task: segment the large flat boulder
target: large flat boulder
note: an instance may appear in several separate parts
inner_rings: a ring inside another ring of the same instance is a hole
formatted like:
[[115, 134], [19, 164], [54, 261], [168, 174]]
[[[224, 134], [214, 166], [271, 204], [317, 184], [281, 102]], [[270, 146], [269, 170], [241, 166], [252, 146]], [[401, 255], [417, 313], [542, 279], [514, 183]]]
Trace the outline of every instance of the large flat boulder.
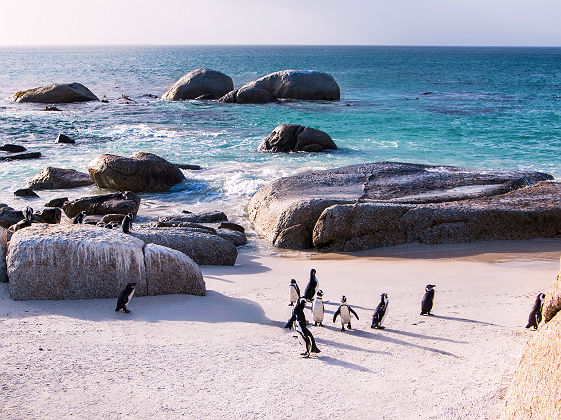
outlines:
[[148, 244], [152, 243], [183, 252], [198, 264], [203, 265], [234, 265], [237, 257], [237, 249], [232, 243], [214, 234], [196, 229], [173, 227], [158, 228], [141, 225], [135, 225], [133, 230], [130, 234]]
[[130, 213], [137, 214], [141, 199], [139, 195], [133, 192], [128, 191], [94, 196], [84, 197], [70, 201], [63, 202], [63, 210], [68, 217], [72, 218], [82, 211], [86, 211], [88, 215], [126, 214]]
[[276, 127], [269, 136], [264, 139], [258, 148], [258, 151], [269, 152], [281, 152], [285, 153], [292, 152], [321, 152], [330, 149], [337, 149], [336, 145], [328, 134], [320, 130], [295, 124], [284, 124]]
[[285, 70], [272, 73], [244, 85], [240, 90], [245, 89], [260, 89], [270, 92], [273, 97], [279, 99], [328, 100], [340, 100], [340, 89], [337, 83], [332, 76], [326, 73], [316, 71], [294, 70]]
[[146, 270], [148, 295], [175, 294], [187, 294], [203, 296], [206, 294], [206, 286], [201, 272], [198, 266], [193, 260], [183, 253], [179, 251], [154, 244], [147, 244], [144, 249]]
[[268, 103], [277, 102], [277, 100], [270, 91], [253, 87], [247, 86], [242, 87], [242, 88], [234, 90], [228, 93], [219, 99], [220, 102], [228, 103], [251, 104], [264, 104]]
[[88, 174], [71, 169], [67, 169], [52, 167], [46, 167], [29, 182], [28, 183], [28, 187], [35, 190], [56, 189], [68, 189], [91, 185], [94, 183], [90, 176]]
[[170, 187], [183, 181], [185, 178], [181, 171], [177, 166], [158, 156], [150, 153], [137, 152], [130, 157], [125, 157], [108, 154], [102, 154], [98, 156], [89, 163], [88, 170], [91, 177], [98, 187], [118, 191], [149, 192], [161, 192], [169, 190]]
[[230, 77], [220, 72], [213, 70], [201, 68], [189, 72], [176, 82], [161, 98], [162, 100], [175, 101], [194, 99], [201, 97], [205, 99], [218, 99], [234, 89], [233, 81]]
[[19, 102], [52, 103], [66, 103], [92, 101], [99, 101], [98, 97], [91, 92], [87, 87], [79, 83], [71, 83], [69, 84], [53, 84], [46, 86], [31, 89], [17, 92], [10, 98], [14, 101]]
[[251, 199], [248, 206], [249, 217], [258, 233], [267, 238], [276, 246], [296, 249], [315, 248], [325, 251], [355, 251], [410, 242], [437, 243], [449, 243], [479, 240], [508, 239], [528, 239], [538, 237], [561, 237], [561, 184], [549, 181], [552, 177], [544, 173], [517, 171], [478, 171], [452, 167], [390, 162], [381, 162], [306, 173], [277, 180], [259, 190]]

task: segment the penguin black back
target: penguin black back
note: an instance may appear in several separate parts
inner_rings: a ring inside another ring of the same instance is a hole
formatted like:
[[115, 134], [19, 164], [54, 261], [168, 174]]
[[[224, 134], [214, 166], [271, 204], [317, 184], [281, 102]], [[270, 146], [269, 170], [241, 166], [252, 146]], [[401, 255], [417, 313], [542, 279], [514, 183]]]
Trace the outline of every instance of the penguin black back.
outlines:
[[382, 324], [387, 313], [389, 301], [387, 293], [382, 293], [380, 302], [374, 312], [372, 320], [371, 328], [378, 329], [386, 329]]
[[23, 211], [24, 219], [29, 222], [31, 223], [33, 215], [33, 209], [29, 206], [27, 206]]
[[126, 287], [122, 290], [118, 297], [117, 304], [115, 311], [117, 312], [122, 309], [124, 312], [128, 313], [132, 312], [127, 308], [127, 304], [128, 304], [132, 298], [137, 283], [128, 283]]
[[122, 232], [128, 234], [130, 230], [132, 223], [132, 221], [133, 215], [130, 213], [123, 218], [121, 226]]
[[316, 270], [315, 269], [311, 269], [310, 274], [310, 279], [306, 288], [303, 296], [306, 300], [311, 301], [314, 299], [318, 285], [318, 281], [315, 275], [316, 274]]
[[530, 314], [526, 328], [534, 327], [534, 331], [538, 329], [538, 325], [542, 320], [542, 310], [544, 302], [545, 297], [545, 293], [539, 293], [535, 301]]
[[86, 211], [81, 211], [81, 212], [77, 214], [74, 218], [72, 222], [74, 224], [82, 224], [84, 219], [85, 218], [87, 214]]
[[434, 288], [437, 285], [428, 284], [425, 289], [425, 294], [422, 301], [421, 315], [432, 315], [431, 312], [433, 305], [434, 297], [435, 293]]

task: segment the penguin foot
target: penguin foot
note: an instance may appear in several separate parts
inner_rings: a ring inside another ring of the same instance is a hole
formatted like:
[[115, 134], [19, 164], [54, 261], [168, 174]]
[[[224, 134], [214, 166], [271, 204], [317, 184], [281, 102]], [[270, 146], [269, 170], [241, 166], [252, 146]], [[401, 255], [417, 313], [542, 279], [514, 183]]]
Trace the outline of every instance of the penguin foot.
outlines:
[[319, 353], [321, 352], [316, 346], [316, 348], [311, 350], [312, 353]]
[[352, 328], [350, 322], [347, 327], [350, 331]]
[[124, 308], [124, 312], [126, 313], [130, 313], [131, 311], [131, 310]]
[[377, 329], [383, 330], [387, 327], [382, 326], [377, 326]]
[[344, 327], [343, 328], [342, 326], [341, 331], [346, 331]]
[[323, 327], [323, 325], [320, 321], [319, 326]]

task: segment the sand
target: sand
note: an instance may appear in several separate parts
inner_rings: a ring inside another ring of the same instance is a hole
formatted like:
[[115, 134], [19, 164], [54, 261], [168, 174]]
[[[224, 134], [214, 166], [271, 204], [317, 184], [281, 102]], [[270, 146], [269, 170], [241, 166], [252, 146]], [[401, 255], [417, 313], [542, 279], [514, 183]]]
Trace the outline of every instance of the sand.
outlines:
[[[241, 254], [236, 267], [203, 267], [208, 293], [206, 297], [178, 295], [133, 298], [130, 314], [114, 313], [115, 300], [39, 301], [14, 302], [8, 298], [7, 285], [0, 285], [0, 418], [233, 418], [378, 418], [382, 419], [435, 418], [496, 418], [503, 403], [503, 397], [531, 331], [523, 329], [536, 294], [546, 289], [558, 270], [561, 241], [529, 241], [472, 244], [468, 246], [419, 246], [399, 247], [354, 255], [315, 255], [291, 253], [290, 257]], [[311, 267], [315, 268], [326, 303], [325, 327], [310, 327], [322, 352], [318, 358], [305, 359], [300, 356], [301, 348], [291, 331], [281, 328], [292, 313], [288, 303], [288, 282], [294, 276], [303, 290]], [[344, 332], [331, 319], [343, 293], [361, 318], [353, 323], [354, 331]], [[390, 307], [384, 331], [370, 329], [371, 315], [381, 292], [389, 293]], [[426, 283], [436, 283], [435, 317], [419, 317], [420, 303]]]

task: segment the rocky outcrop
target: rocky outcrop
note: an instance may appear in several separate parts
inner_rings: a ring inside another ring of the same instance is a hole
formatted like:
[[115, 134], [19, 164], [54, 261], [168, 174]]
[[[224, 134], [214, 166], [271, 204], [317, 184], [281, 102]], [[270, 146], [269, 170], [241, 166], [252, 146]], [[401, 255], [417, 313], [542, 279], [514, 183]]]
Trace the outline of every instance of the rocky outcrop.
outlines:
[[68, 144], [75, 144], [75, 140], [72, 139], [66, 135], [62, 134], [59, 134], [56, 139], [55, 142], [55, 143]]
[[232, 243], [235, 247], [246, 245], [247, 243], [247, 238], [245, 233], [227, 229], [217, 229], [216, 234], [220, 237]]
[[100, 155], [90, 162], [88, 169], [89, 173], [95, 184], [101, 188], [120, 191], [147, 192], [161, 192], [169, 190], [170, 187], [183, 181], [185, 178], [180, 169], [175, 165], [160, 157], [150, 153], [137, 152], [129, 158], [108, 154], [104, 154]]
[[6, 260], [7, 248], [7, 230], [0, 226], [0, 283], [4, 283], [8, 281], [7, 272]]
[[261, 78], [246, 84], [239, 90], [246, 89], [259, 89], [267, 91], [276, 99], [286, 98], [308, 100], [340, 100], [340, 90], [338, 84], [331, 75], [316, 71], [290, 70], [283, 70], [265, 76]]
[[54, 103], [69, 103], [74, 102], [97, 101], [99, 100], [97, 96], [92, 93], [87, 87], [79, 83], [71, 83], [69, 84], [53, 84], [46, 86], [17, 92], [10, 98], [16, 102]]
[[42, 221], [46, 223], [52, 224], [56, 224], [61, 222], [62, 212], [60, 208], [55, 207], [53, 208], [47, 208], [35, 213], [34, 216]]
[[18, 222], [24, 218], [22, 211], [13, 209], [13, 208], [5, 204], [0, 204], [0, 227], [7, 228]]
[[136, 216], [141, 200], [139, 195], [135, 193], [127, 191], [123, 192], [95, 196], [85, 197], [70, 201], [66, 201], [63, 205], [63, 210], [68, 217], [72, 218], [82, 211], [86, 211], [87, 215], [125, 214], [132, 213]]
[[550, 321], [557, 313], [561, 311], [561, 269], [547, 291], [543, 307], [543, 318], [545, 322]]
[[212, 223], [216, 222], [227, 221], [228, 219], [225, 213], [221, 211], [208, 211], [210, 212], [198, 213], [193, 213], [187, 212], [183, 215], [167, 216], [162, 217], [158, 218], [158, 222], [163, 223], [169, 223], [173, 224], [180, 223]]
[[161, 100], [176, 101], [194, 99], [198, 98], [211, 99], [218, 99], [234, 89], [232, 79], [228, 76], [220, 72], [213, 70], [201, 68], [189, 72], [180, 79], [162, 96]]
[[19, 189], [15, 191], [14, 192], [14, 196], [21, 197], [26, 197], [37, 198], [39, 197], [32, 189], [28, 188], [22, 188], [24, 189]]
[[7, 258], [10, 297], [16, 300], [39, 299], [115, 298], [128, 282], [138, 283], [134, 294], [138, 296], [159, 294], [182, 293], [204, 295], [206, 289], [201, 273], [196, 264], [183, 254], [160, 246], [145, 246], [143, 241], [117, 231], [85, 225], [50, 225], [38, 224], [15, 233], [10, 241]]
[[46, 167], [29, 182], [27, 186], [35, 190], [56, 189], [68, 189], [91, 185], [94, 183], [90, 176], [88, 174], [71, 169], [67, 169], [52, 167]]
[[56, 198], [49, 201], [43, 206], [45, 207], [58, 207], [62, 208], [65, 202], [68, 201], [68, 197], [59, 197], [61, 198]]
[[201, 265], [234, 265], [237, 257], [237, 250], [233, 244], [226, 240], [212, 233], [194, 229], [177, 227], [157, 228], [140, 225], [135, 225], [131, 235], [141, 240], [147, 244], [151, 243], [167, 247], [182, 252]]
[[330, 149], [338, 149], [330, 136], [324, 132], [313, 128], [292, 124], [284, 124], [276, 127], [270, 135], [264, 139], [258, 148], [258, 151], [269, 152], [320, 152]]
[[40, 152], [26, 152], [24, 153], [18, 153], [10, 154], [6, 156], [0, 156], [0, 161], [25, 160], [28, 159], [34, 159], [42, 157]]
[[476, 171], [450, 167], [388, 162], [381, 162], [307, 173], [280, 179], [261, 189], [251, 198], [248, 207], [249, 216], [257, 232], [269, 239], [274, 245], [286, 248], [303, 249], [313, 247], [325, 251], [355, 251], [410, 242], [435, 243], [449, 243], [479, 240], [508, 239], [528, 239], [538, 237], [561, 237], [561, 184], [543, 181], [553, 179], [550, 175], [534, 172], [510, 171]]
[[27, 150], [24, 146], [12, 144], [5, 144], [2, 146], [0, 146], [0, 151], [3, 151], [11, 153], [17, 153], [24, 152]]
[[219, 99], [220, 102], [228, 103], [249, 104], [263, 104], [268, 103], [277, 102], [277, 100], [270, 91], [253, 87], [246, 86], [239, 89], [234, 90], [228, 93]]
[[539, 328], [528, 342], [525, 348], [517, 370], [506, 394], [505, 403], [501, 418], [505, 420], [524, 419], [561, 419], [561, 319], [560, 306], [555, 312], [553, 302], [560, 302], [559, 275], [556, 280], [545, 296], [549, 305], [549, 317], [544, 319]]

